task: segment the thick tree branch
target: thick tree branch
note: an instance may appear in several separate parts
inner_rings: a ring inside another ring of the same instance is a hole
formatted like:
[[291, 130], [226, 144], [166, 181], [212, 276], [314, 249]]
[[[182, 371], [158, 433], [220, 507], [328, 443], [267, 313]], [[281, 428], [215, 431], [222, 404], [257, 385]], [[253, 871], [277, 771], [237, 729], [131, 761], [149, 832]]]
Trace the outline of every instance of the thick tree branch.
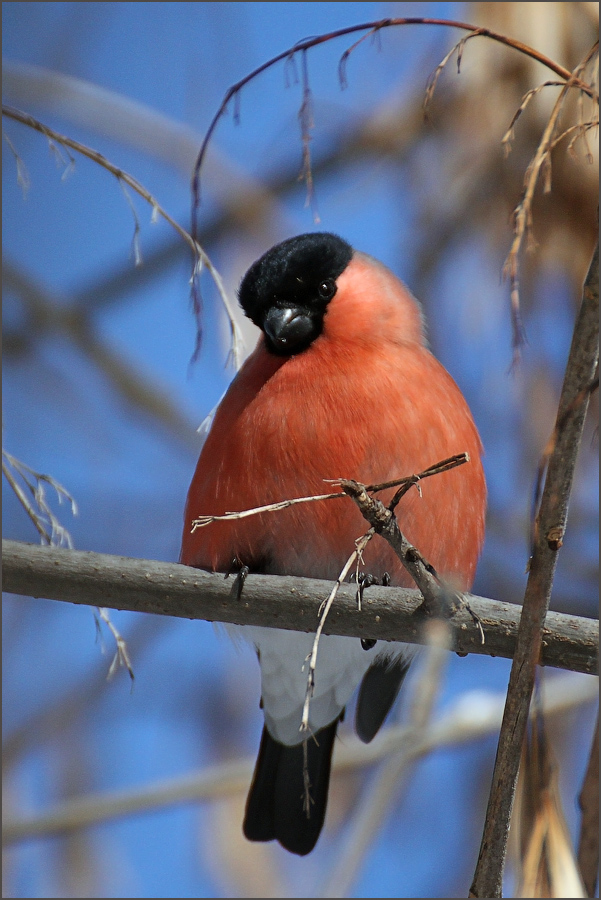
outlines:
[[[479, 857], [470, 894], [475, 897], [500, 897], [509, 826], [522, 749], [537, 666], [540, 657], [543, 628], [550, 598], [558, 552], [562, 544], [565, 531], [572, 481], [589, 399], [588, 385], [593, 381], [598, 363], [599, 345], [599, 302], [598, 265], [599, 249], [597, 245], [584, 286], [581, 308], [576, 322], [557, 415], [558, 426], [555, 445], [549, 460], [546, 480], [535, 528], [535, 538], [518, 637], [513, 662]], [[582, 402], [573, 404], [580, 394]]]
[[[48, 547], [3, 540], [3, 589], [12, 593], [117, 609], [238, 624], [249, 624], [311, 632], [317, 627], [320, 606], [331, 590], [331, 582], [302, 578], [250, 575], [245, 582], [242, 597], [239, 601], [230, 581], [219, 575], [175, 564]], [[324, 632], [371, 639], [421, 642], [424, 614], [419, 608], [423, 602], [421, 592], [410, 589], [372, 586], [364, 593], [362, 611], [357, 610], [356, 585], [342, 584]], [[460, 609], [451, 620], [455, 651], [512, 658], [520, 616], [520, 606], [469, 595], [470, 608], [480, 621], [478, 625], [466, 609]], [[598, 621], [555, 613], [548, 613], [543, 633], [542, 664], [593, 674], [598, 673]], [[482, 644], [479, 624], [483, 630], [486, 641]]]

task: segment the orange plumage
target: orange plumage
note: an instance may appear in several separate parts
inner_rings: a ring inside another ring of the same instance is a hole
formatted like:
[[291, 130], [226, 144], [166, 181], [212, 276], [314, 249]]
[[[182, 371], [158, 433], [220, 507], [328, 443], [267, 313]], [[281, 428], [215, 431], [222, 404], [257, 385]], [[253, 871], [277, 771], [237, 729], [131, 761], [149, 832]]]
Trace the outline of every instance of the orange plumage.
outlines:
[[[412, 488], [396, 510], [401, 529], [441, 574], [462, 589], [470, 588], [483, 541], [486, 492], [479, 437], [466, 403], [456, 383], [425, 346], [419, 305], [388, 268], [330, 235], [307, 235], [284, 242], [256, 263], [242, 283], [240, 299], [248, 314], [265, 329], [258, 346], [237, 375], [217, 411], [194, 474], [186, 506], [181, 561], [211, 571], [228, 571], [235, 556], [255, 572], [335, 579], [354, 547], [354, 540], [367, 530], [365, 522], [351, 500], [306, 504], [245, 519], [216, 523], [191, 533], [191, 522], [200, 515], [216, 515], [325, 491], [324, 479], [349, 478], [371, 484], [415, 473], [453, 454], [468, 452], [470, 463], [422, 482], [421, 493]], [[253, 628], [249, 633], [263, 657], [289, 655], [280, 665], [299, 671], [306, 655], [307, 636]], [[313, 822], [311, 838], [296, 837], [303, 824], [283, 825], [284, 838], [278, 832], [277, 778], [274, 774], [276, 799], [267, 799], [269, 825], [255, 829], [246, 822], [247, 835], [255, 839], [278, 839], [296, 853], [309, 852], [320, 830]], [[358, 639], [342, 638], [340, 667], [356, 686], [370, 666], [403, 651], [402, 644], [362, 651]], [[412, 580], [383, 538], [375, 537], [364, 552], [365, 570], [377, 576], [388, 571], [392, 584], [411, 586]], [[294, 729], [281, 727], [267, 708], [270, 689], [264, 671], [263, 690], [267, 728], [264, 741], [291, 752], [303, 736]], [[330, 729], [325, 750], [330, 753], [340, 709], [333, 700], [327, 712], [313, 723], [316, 729]], [[331, 694], [337, 694], [336, 649], [329, 663], [323, 663], [324, 679], [332, 682]], [[287, 714], [300, 724], [302, 699], [291, 689]], [[262, 743], [263, 768], [277, 773], [282, 761], [271, 759]], [[263, 791], [259, 765], [252, 790]], [[247, 820], [256, 818], [250, 798]]]

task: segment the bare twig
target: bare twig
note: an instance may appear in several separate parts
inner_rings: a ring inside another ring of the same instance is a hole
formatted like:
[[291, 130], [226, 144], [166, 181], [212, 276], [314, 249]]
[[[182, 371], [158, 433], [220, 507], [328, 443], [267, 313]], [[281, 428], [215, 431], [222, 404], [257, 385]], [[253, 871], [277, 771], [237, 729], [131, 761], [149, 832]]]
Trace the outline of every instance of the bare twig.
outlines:
[[301, 56], [302, 62], [302, 101], [298, 116], [301, 132], [302, 154], [302, 166], [298, 181], [305, 181], [307, 191], [306, 206], [310, 206], [314, 223], [318, 224], [320, 219], [316, 203], [311, 161], [311, 133], [314, 128], [314, 122], [312, 104], [312, 95], [309, 82], [307, 51], [303, 51]]
[[[500, 897], [509, 825], [536, 668], [540, 661], [543, 627], [548, 608], [557, 558], [565, 530], [573, 475], [588, 404], [588, 395], [567, 419], [558, 433], [553, 452], [550, 457], [538, 518], [537, 538], [532, 555], [516, 648], [513, 661], [479, 857], [471, 890], [473, 897]], [[584, 286], [582, 303], [575, 327], [556, 420], [560, 422], [578, 394], [591, 383], [597, 367], [599, 347], [598, 334], [598, 253], [597, 245]]]
[[304, 662], [309, 664], [306, 691], [302, 714], [300, 731], [309, 731], [309, 711], [310, 701], [313, 695], [315, 682], [315, 674], [319, 641], [325, 625], [327, 617], [340, 588], [347, 577], [350, 570], [355, 562], [360, 559], [363, 551], [375, 532], [371, 529], [356, 541], [356, 548], [350, 556], [344, 566], [327, 599], [320, 605], [319, 614], [319, 620], [315, 635], [311, 653]]
[[45, 135], [48, 139], [77, 152], [99, 165], [115, 176], [121, 186], [126, 185], [138, 194], [151, 206], [153, 216], [160, 215], [180, 236], [193, 252], [195, 260], [195, 276], [199, 274], [202, 268], [206, 268], [214, 282], [227, 314], [230, 327], [232, 343], [232, 352], [237, 368], [241, 363], [243, 340], [234, 316], [230, 301], [219, 273], [199, 243], [167, 213], [150, 192], [132, 176], [112, 163], [97, 151], [50, 128], [29, 114], [4, 104], [2, 108], [3, 115], [15, 120]]
[[381, 27], [385, 27], [383, 22], [375, 26], [363, 35], [344, 51], [340, 58], [338, 66], [338, 71], [340, 87], [344, 90], [348, 85], [348, 81], [346, 72], [348, 60], [353, 52], [357, 49], [358, 46], [368, 39], [378, 34]]
[[[54, 514], [46, 499], [44, 484], [50, 485], [55, 491], [61, 504], [64, 498], [70, 504], [73, 515], [77, 515], [77, 504], [63, 486], [50, 476], [39, 473], [2, 449], [3, 460], [2, 465], [3, 473], [40, 535], [44, 544], [55, 546], [65, 546], [72, 549], [73, 543], [70, 534], [60, 523]], [[108, 610], [97, 607], [98, 616], [106, 623], [115, 640], [117, 649], [109, 670], [108, 678], [112, 677], [120, 664], [126, 667], [133, 682], [134, 675], [125, 641], [111, 620]], [[17, 472], [34, 500], [32, 504], [12, 473]], [[97, 624], [99, 632], [99, 623], [97, 618]]]
[[349, 480], [342, 483], [343, 490], [353, 499], [364, 517], [370, 524], [375, 532], [379, 534], [388, 542], [418, 586], [423, 596], [424, 608], [430, 615], [441, 613], [448, 604], [448, 591], [441, 583], [433, 567], [405, 537], [401, 532], [390, 505], [386, 506], [380, 501], [369, 496], [364, 485]]
[[[343, 490], [332, 493], [289, 499], [262, 506], [240, 511], [227, 512], [222, 515], [201, 515], [192, 521], [192, 533], [199, 528], [204, 527], [216, 521], [236, 520], [268, 512], [276, 512], [300, 504], [342, 498], [348, 494]], [[376, 493], [394, 487], [401, 486], [402, 491], [395, 499], [395, 507], [402, 495], [413, 485], [418, 485], [420, 481], [433, 475], [448, 471], [457, 466], [469, 461], [468, 453], [462, 453], [436, 463], [419, 473], [385, 482], [369, 485], [360, 485], [364, 490], [370, 493]], [[346, 483], [359, 484], [355, 482], [347, 482], [344, 478], [325, 479], [326, 483], [341, 486]]]
[[327, 883], [317, 896], [324, 897], [347, 897], [375, 835], [379, 832], [389, 812], [392, 803], [397, 799], [400, 787], [409, 773], [410, 767], [422, 754], [422, 748], [431, 726], [431, 718], [435, 700], [440, 688], [450, 645], [450, 631], [447, 623], [437, 620], [430, 620], [424, 632], [428, 650], [422, 662], [419, 678], [414, 681], [414, 689], [405, 740], [399, 743], [396, 752], [389, 755], [374, 782], [368, 785], [361, 799], [348, 834], [328, 876]]
[[515, 135], [515, 126], [519, 118], [531, 100], [546, 87], [579, 87], [579, 85], [571, 82], [566, 85], [561, 81], [547, 81], [526, 92], [523, 97], [520, 105], [516, 111], [505, 134], [502, 139], [501, 143], [504, 149], [506, 155], [508, 155], [511, 149], [511, 144]]
[[[201, 196], [200, 183], [201, 171], [208, 146], [217, 125], [232, 100], [238, 103], [241, 90], [252, 80], [268, 69], [282, 61], [293, 65], [297, 54], [301, 54], [303, 65], [302, 96], [299, 114], [303, 152], [303, 165], [301, 176], [306, 181], [308, 202], [312, 205], [315, 218], [314, 193], [309, 144], [312, 125], [310, 110], [310, 92], [307, 65], [307, 50], [340, 37], [363, 31], [367, 33], [364, 37], [381, 32], [383, 28], [411, 25], [430, 25], [457, 28], [470, 33], [461, 39], [437, 69], [426, 93], [426, 103], [431, 97], [440, 72], [450, 57], [456, 52], [459, 71], [464, 45], [468, 39], [478, 36], [485, 37], [505, 45], [543, 64], [561, 78], [571, 83], [590, 96], [596, 96], [595, 91], [566, 69], [533, 48], [514, 39], [486, 28], [446, 19], [419, 17], [402, 18], [389, 18], [340, 29], [302, 41], [265, 62], [228, 89], [208, 128], [198, 154], [192, 176], [192, 187], [191, 236], [196, 241], [198, 234], [198, 214]], [[339, 65], [339, 76], [342, 88], [346, 83], [346, 63], [350, 55], [363, 38], [349, 47], [342, 55]], [[195, 314], [199, 323], [202, 305], [200, 289], [193, 273], [192, 282], [192, 298]], [[200, 324], [199, 326], [195, 357], [200, 347]], [[234, 111], [234, 119], [237, 120], [238, 105]]]
[[339, 491], [338, 492], [320, 495], [315, 495], [281, 501], [266, 505], [245, 510], [228, 512], [222, 515], [202, 515], [193, 520], [191, 531], [193, 533], [198, 529], [206, 526], [216, 521], [237, 520], [267, 512], [273, 512], [282, 510], [298, 504], [334, 499], [338, 499], [345, 496], [343, 492]]
[[597, 715], [589, 761], [586, 774], [579, 797], [579, 804], [582, 815], [577, 858], [580, 870], [588, 897], [595, 897], [598, 878], [599, 860], [599, 719]]
[[567, 147], [567, 152], [573, 155], [575, 143], [579, 140], [583, 140], [587, 149], [587, 156], [588, 162], [592, 164], [593, 160], [592, 154], [587, 142], [587, 135], [589, 131], [599, 127], [599, 119], [584, 122], [580, 122], [571, 126], [566, 129], [556, 138], [552, 142], [549, 149], [551, 151], [562, 141], [569, 135], [573, 135]]
[[[469, 461], [469, 455], [462, 452], [430, 466], [421, 473], [386, 482], [368, 486], [344, 479], [327, 480], [342, 487], [342, 492], [293, 499], [238, 512], [227, 513], [222, 516], [201, 516], [192, 522], [192, 531], [218, 520], [242, 518], [261, 513], [278, 511], [300, 503], [334, 499], [347, 495], [353, 498], [372, 526], [365, 534], [356, 540], [355, 550], [351, 553], [327, 598], [320, 608], [318, 623], [311, 652], [305, 661], [308, 666], [307, 685], [301, 720], [300, 732], [309, 731], [309, 717], [310, 703], [314, 692], [318, 647], [325, 623], [339, 589], [355, 562], [359, 565], [365, 548], [378, 529], [377, 515], [373, 520], [365, 510], [384, 510], [383, 504], [368, 497], [368, 492], [377, 492], [401, 485], [385, 510], [390, 516], [404, 494], [414, 485], [419, 489], [419, 482], [423, 479], [449, 470]], [[432, 578], [436, 578], [434, 571], [414, 548], [405, 541], [400, 557], [412, 575], [415, 570], [420, 574], [425, 570], [428, 578], [424, 595], [425, 599], [440, 606], [445, 590], [439, 586], [435, 589], [429, 587]], [[306, 792], [305, 803], [308, 807], [310, 799]], [[397, 525], [398, 536], [403, 540]], [[398, 551], [398, 543], [392, 548]]]
[[[134, 674], [126, 642], [110, 618], [109, 612], [106, 608], [96, 607], [98, 617], [106, 624], [114, 638], [117, 648], [109, 669], [107, 676], [107, 680], [111, 679], [119, 666], [124, 666], [127, 670], [133, 686]], [[100, 635], [100, 624], [97, 618], [97, 626]]]
[[30, 181], [26, 166], [22, 158], [16, 149], [14, 145], [6, 133], [3, 128], [3, 137], [10, 149], [14, 157], [17, 170], [17, 183], [21, 189], [25, 199], [30, 186]]
[[[555, 131], [560, 113], [570, 88], [581, 84], [579, 76], [594, 55], [598, 50], [598, 41], [587, 54], [583, 61], [576, 67], [564, 84], [556, 101], [534, 156], [526, 172], [524, 192], [514, 212], [514, 237], [503, 268], [503, 276], [509, 278], [512, 317], [514, 355], [514, 363], [517, 359], [524, 339], [520, 310], [519, 261], [525, 239], [532, 236], [532, 205], [535, 191], [541, 172], [545, 173], [545, 189], [550, 190], [550, 155], [553, 145]], [[503, 139], [505, 143], [514, 122]]]
[[[54, 514], [46, 499], [45, 485], [52, 487], [56, 493], [60, 504], [65, 500], [70, 504], [72, 515], [77, 515], [77, 504], [67, 490], [52, 477], [36, 471], [3, 449], [2, 454], [2, 470], [4, 475], [39, 534], [43, 542], [49, 545], [73, 547], [72, 540], [69, 532], [60, 522]], [[17, 480], [14, 473], [21, 478], [32, 498], [31, 502]]]
[[469, 39], [477, 36], [481, 33], [475, 29], [474, 32], [462, 37], [450, 50], [436, 68], [434, 72], [429, 79], [424, 97], [423, 104], [424, 114], [427, 114], [427, 110], [437, 86], [441, 74], [453, 55], [457, 54], [457, 73], [460, 74], [461, 62], [465, 45]]
[[[567, 82], [571, 77], [571, 72], [535, 49], [514, 39], [486, 28], [452, 20], [424, 17], [405, 17], [403, 18], [390, 18], [351, 26], [307, 39], [278, 54], [255, 69], [228, 89], [220, 106], [210, 124], [198, 154], [194, 169], [192, 181], [192, 235], [197, 233], [196, 219], [200, 200], [200, 174], [208, 146], [217, 125], [224, 114], [231, 100], [236, 97], [247, 84], [268, 69], [280, 62], [292, 60], [295, 55], [332, 40], [362, 31], [373, 33], [388, 27], [415, 25], [429, 25], [456, 28], [469, 32], [474, 36], [481, 36], [503, 44], [539, 62]], [[591, 97], [595, 93], [589, 85], [582, 82], [577, 86]], [[348, 56], [357, 45], [353, 44], [342, 56], [344, 84], [344, 65]]]

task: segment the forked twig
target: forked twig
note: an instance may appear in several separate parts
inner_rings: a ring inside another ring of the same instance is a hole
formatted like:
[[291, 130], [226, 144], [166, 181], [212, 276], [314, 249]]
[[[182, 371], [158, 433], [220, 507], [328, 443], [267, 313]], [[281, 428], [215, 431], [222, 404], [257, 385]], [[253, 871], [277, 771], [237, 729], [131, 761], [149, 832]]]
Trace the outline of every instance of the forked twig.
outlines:
[[562, 81], [546, 81], [527, 91], [523, 96], [520, 105], [514, 114], [510, 123], [501, 141], [501, 144], [504, 150], [505, 156], [509, 155], [511, 148], [511, 144], [515, 135], [515, 126], [518, 120], [532, 99], [546, 87], [563, 87], [565, 83]]
[[328, 615], [340, 587], [346, 578], [355, 561], [360, 559], [364, 549], [375, 533], [375, 529], [371, 528], [365, 534], [356, 540], [356, 547], [349, 557], [342, 569], [328, 597], [322, 604], [320, 608], [320, 616], [311, 652], [305, 660], [305, 664], [309, 663], [306, 693], [303, 709], [300, 728], [300, 732], [309, 731], [309, 711], [310, 701], [314, 693], [316, 661], [320, 638]]
[[344, 492], [338, 492], [320, 495], [315, 495], [281, 501], [259, 507], [252, 508], [240, 511], [227, 512], [222, 515], [201, 515], [192, 521], [191, 533], [216, 521], [239, 520], [247, 517], [269, 512], [275, 512], [300, 504], [340, 498], [345, 496]]
[[107, 680], [111, 680], [119, 666], [124, 666], [127, 670], [132, 683], [132, 691], [135, 678], [126, 642], [112, 621], [108, 609], [101, 607], [96, 607], [98, 618], [96, 618], [97, 629], [100, 637], [100, 625], [98, 619], [104, 621], [112, 634], [116, 644], [116, 651], [107, 674]]
[[[514, 237], [503, 268], [503, 276], [509, 278], [514, 350], [514, 362], [516, 362], [524, 340], [524, 336], [520, 313], [519, 260], [525, 238], [531, 235], [532, 221], [532, 206], [534, 194], [541, 172], [545, 173], [545, 190], [550, 190], [550, 154], [554, 144], [554, 134], [560, 113], [569, 90], [574, 86], [581, 87], [581, 82], [579, 76], [598, 51], [598, 42], [596, 42], [579, 65], [574, 70], [564, 84], [556, 101], [534, 156], [526, 172], [524, 191], [518, 205], [514, 211]], [[513, 123], [503, 139], [506, 147], [512, 127]]]
[[[455, 28], [470, 32], [469, 37], [476, 36], [485, 37], [509, 47], [539, 62], [559, 77], [567, 81], [573, 76], [568, 70], [535, 49], [517, 40], [487, 28], [473, 25], [459, 21], [427, 17], [405, 17], [403, 18], [389, 18], [373, 21], [336, 30], [301, 41], [256, 68], [229, 88], [211, 122], [200, 147], [194, 168], [192, 180], [192, 223], [191, 234], [195, 238], [198, 231], [197, 218], [200, 201], [200, 174], [209, 144], [218, 123], [224, 114], [231, 100], [237, 99], [242, 89], [251, 81], [270, 68], [282, 61], [290, 63], [297, 53], [304, 53], [314, 47], [338, 38], [364, 31], [369, 35], [380, 31], [384, 28], [413, 25], [429, 25]], [[342, 54], [338, 73], [343, 87], [346, 81], [345, 66], [350, 54], [362, 40], [356, 42]], [[575, 80], [580, 89], [592, 97], [595, 93], [589, 85]], [[456, 45], [448, 56], [449, 58], [459, 45]]]
[[[227, 512], [222, 515], [201, 515], [192, 521], [192, 533], [199, 528], [204, 527], [216, 521], [236, 520], [268, 512], [276, 512], [300, 504], [341, 498], [346, 495], [344, 491], [338, 491], [333, 493], [289, 499], [240, 511]], [[397, 486], [405, 487], [401, 496], [413, 485], [419, 485], [420, 480], [450, 470], [455, 467], [469, 461], [469, 454], [461, 453], [448, 458], [430, 466], [420, 473], [411, 475], [385, 482], [368, 485], [361, 485], [362, 489], [370, 493], [375, 493]], [[323, 479], [327, 483], [341, 486], [348, 480], [338, 478], [336, 479]], [[400, 495], [394, 505], [400, 500]]]
[[472, 33], [462, 37], [450, 50], [436, 68], [430, 78], [427, 85], [423, 103], [423, 108], [425, 115], [435, 90], [440, 76], [448, 63], [455, 53], [457, 54], [457, 73], [460, 74], [460, 69], [463, 56], [463, 51], [468, 40], [482, 34], [481, 30], [475, 28]]
[[[73, 516], [78, 512], [76, 501], [64, 487], [52, 477], [38, 472], [3, 449], [2, 472], [41, 537], [43, 544], [72, 548], [73, 544], [70, 533], [57, 519], [47, 501], [44, 485], [52, 487], [56, 493], [60, 504], [65, 499], [70, 505]], [[17, 473], [24, 483], [33, 500], [30, 500], [13, 473]]]

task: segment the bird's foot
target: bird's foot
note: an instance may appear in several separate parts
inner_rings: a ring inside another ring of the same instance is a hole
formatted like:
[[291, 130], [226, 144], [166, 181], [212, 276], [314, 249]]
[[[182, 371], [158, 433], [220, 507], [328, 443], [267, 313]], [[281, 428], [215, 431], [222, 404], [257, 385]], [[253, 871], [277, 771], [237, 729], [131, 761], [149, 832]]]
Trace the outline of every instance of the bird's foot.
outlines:
[[[360, 612], [362, 608], [363, 596], [365, 589], [373, 585], [377, 585], [390, 586], [390, 574], [385, 571], [380, 582], [374, 575], [367, 573], [362, 573], [358, 576], [357, 602], [357, 607]], [[374, 639], [361, 639], [361, 644], [364, 650], [371, 650], [378, 642]]]
[[231, 562], [228, 570], [225, 574], [226, 579], [235, 572], [236, 576], [232, 587], [231, 596], [237, 600], [241, 599], [242, 592], [246, 578], [250, 571], [249, 567], [241, 562], [238, 556], [235, 556]]

